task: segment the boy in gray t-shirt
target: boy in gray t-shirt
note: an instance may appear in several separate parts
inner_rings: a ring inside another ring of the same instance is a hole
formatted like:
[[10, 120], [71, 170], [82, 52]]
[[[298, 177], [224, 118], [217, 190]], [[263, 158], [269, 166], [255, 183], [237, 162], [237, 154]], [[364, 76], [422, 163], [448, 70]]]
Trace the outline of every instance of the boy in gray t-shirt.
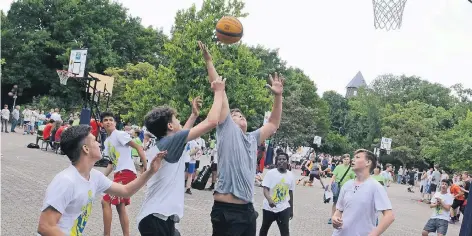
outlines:
[[[332, 222], [335, 229], [332, 236], [350, 236], [381, 235], [391, 224], [394, 220], [391, 203], [383, 186], [370, 176], [370, 172], [375, 168], [377, 161], [376, 155], [367, 150], [361, 149], [355, 152], [352, 166], [352, 170], [356, 173], [356, 178], [345, 183], [341, 189], [336, 207], [336, 211], [332, 218]], [[375, 214], [380, 211], [384, 214], [377, 227], [376, 225], [377, 215]]]
[[[247, 133], [247, 123], [246, 118], [239, 109], [230, 110], [227, 96], [225, 94], [223, 100], [223, 104], [217, 129], [218, 169], [218, 179], [215, 187], [214, 198], [215, 202], [211, 214], [211, 220], [213, 228], [213, 235], [256, 235], [256, 222], [257, 214], [252, 204], [254, 192], [254, 182], [255, 180], [257, 159], [256, 155], [258, 144], [262, 143], [276, 131], [280, 124], [282, 108], [283, 76], [278, 76], [275, 72], [274, 77], [269, 76], [270, 85], [267, 85], [274, 95], [274, 105], [268, 121], [263, 127], [252, 132]], [[219, 78], [219, 76], [212, 62], [212, 59], [205, 45], [199, 42], [208, 71], [210, 83]]]

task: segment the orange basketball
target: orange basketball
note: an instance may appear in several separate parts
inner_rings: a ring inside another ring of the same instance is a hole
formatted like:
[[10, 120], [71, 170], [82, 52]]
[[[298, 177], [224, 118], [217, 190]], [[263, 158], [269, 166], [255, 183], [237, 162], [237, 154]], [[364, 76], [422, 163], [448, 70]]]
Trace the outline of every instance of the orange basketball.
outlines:
[[216, 35], [219, 40], [220, 41], [225, 44], [231, 44], [235, 43], [239, 41], [243, 35], [243, 27], [241, 23], [237, 18], [230, 16], [223, 16], [218, 22], [216, 26]]

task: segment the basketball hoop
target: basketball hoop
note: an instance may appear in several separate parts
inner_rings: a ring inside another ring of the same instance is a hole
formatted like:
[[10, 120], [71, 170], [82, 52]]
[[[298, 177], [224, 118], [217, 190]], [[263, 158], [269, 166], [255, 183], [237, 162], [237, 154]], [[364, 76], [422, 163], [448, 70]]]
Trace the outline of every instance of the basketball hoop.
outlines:
[[372, 0], [373, 4], [374, 16], [374, 27], [377, 29], [395, 30], [401, 28], [402, 22], [402, 18], [405, 5], [407, 0]]
[[67, 84], [67, 81], [69, 77], [72, 77], [72, 73], [67, 72], [69, 71], [61, 70], [56, 70], [57, 73], [60, 79], [60, 84], [65, 85]]

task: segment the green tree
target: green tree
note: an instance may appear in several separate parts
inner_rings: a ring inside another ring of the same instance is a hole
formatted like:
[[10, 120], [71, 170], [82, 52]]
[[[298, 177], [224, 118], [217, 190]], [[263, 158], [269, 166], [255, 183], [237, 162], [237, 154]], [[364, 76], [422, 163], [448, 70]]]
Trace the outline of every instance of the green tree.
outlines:
[[417, 101], [412, 101], [404, 105], [397, 104], [391, 105], [387, 105], [383, 111], [386, 115], [382, 120], [382, 134], [386, 137], [392, 138], [392, 149], [395, 156], [398, 159], [404, 164], [414, 163], [417, 161], [421, 161], [425, 158], [430, 161], [434, 161], [422, 151], [425, 146], [435, 141], [435, 137], [440, 131], [448, 129], [449, 124], [452, 119], [452, 115], [442, 107], [437, 107]]
[[431, 83], [416, 76], [404, 76], [406, 75], [397, 76], [390, 74], [378, 76], [373, 82], [370, 87], [380, 98], [383, 104], [405, 104], [411, 101], [416, 100], [430, 105], [443, 107], [447, 109], [452, 105], [452, 99], [450, 95], [451, 90], [438, 83]]
[[327, 91], [323, 93], [322, 99], [327, 102], [329, 109], [329, 118], [331, 122], [331, 130], [339, 132], [344, 133], [346, 122], [348, 111], [349, 109], [348, 104], [348, 100], [341, 95], [334, 91]]
[[353, 152], [353, 148], [347, 137], [343, 136], [336, 131], [330, 130], [324, 139], [322, 139], [322, 144], [320, 150], [321, 152], [328, 153], [332, 155], [341, 155], [347, 153]]
[[108, 0], [87, 0], [83, 1], [49, 0], [39, 1], [27, 0], [13, 2], [5, 18], [2, 14], [2, 56], [9, 63], [3, 68], [2, 79], [2, 86], [17, 84], [25, 89], [23, 98], [27, 100], [37, 94], [45, 94], [49, 93], [54, 96], [65, 97], [74, 100], [78, 100], [83, 90], [80, 84], [70, 80], [67, 86], [60, 86], [55, 69], [67, 69], [70, 51], [74, 48], [88, 48], [87, 68], [89, 72], [103, 73], [107, 67], [122, 67], [128, 63], [135, 63], [147, 61], [156, 66], [163, 61], [158, 55], [166, 39], [165, 35], [161, 32], [150, 28], [144, 28], [139, 18], [129, 16], [126, 9], [119, 4]]
[[365, 89], [360, 89], [357, 96], [352, 98], [348, 101], [349, 111], [347, 115], [345, 129], [346, 134], [350, 142], [354, 148], [364, 148], [372, 150], [376, 143], [376, 139], [381, 138], [381, 118], [382, 118], [380, 110], [382, 106], [381, 105], [380, 98], [374, 94], [371, 90]]

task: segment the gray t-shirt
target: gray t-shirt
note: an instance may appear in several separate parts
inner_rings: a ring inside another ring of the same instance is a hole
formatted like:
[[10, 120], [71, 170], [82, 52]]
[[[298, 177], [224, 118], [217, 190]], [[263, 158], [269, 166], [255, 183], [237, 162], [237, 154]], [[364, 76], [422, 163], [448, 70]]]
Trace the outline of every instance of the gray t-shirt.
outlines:
[[433, 171], [432, 175], [432, 179], [431, 183], [437, 185], [435, 186], [439, 185], [441, 179], [441, 175], [440, 172], [435, 170], [436, 171]]
[[240, 127], [233, 121], [229, 113], [227, 117], [222, 123], [217, 126], [216, 132], [217, 136], [218, 164], [218, 181], [216, 184], [215, 192], [224, 194], [231, 193], [237, 198], [247, 202], [252, 202], [254, 193], [254, 185], [256, 170], [256, 164], [257, 158], [256, 156], [257, 148], [260, 136], [260, 129], [250, 133], [244, 134]]
[[159, 151], [167, 151], [167, 155], [164, 159], [168, 162], [170, 163], [174, 163], [178, 162], [181, 157], [187, 142], [186, 140], [188, 136], [189, 132], [189, 130], [181, 130], [172, 135], [168, 136], [166, 136], [157, 141], [156, 145]]
[[341, 229], [335, 229], [332, 235], [335, 236], [367, 236], [376, 226], [377, 212], [380, 211], [392, 209], [391, 203], [383, 186], [377, 181], [371, 177], [356, 187], [355, 180], [350, 180], [343, 185], [341, 189], [336, 208], [342, 212], [342, 216], [343, 224]]

